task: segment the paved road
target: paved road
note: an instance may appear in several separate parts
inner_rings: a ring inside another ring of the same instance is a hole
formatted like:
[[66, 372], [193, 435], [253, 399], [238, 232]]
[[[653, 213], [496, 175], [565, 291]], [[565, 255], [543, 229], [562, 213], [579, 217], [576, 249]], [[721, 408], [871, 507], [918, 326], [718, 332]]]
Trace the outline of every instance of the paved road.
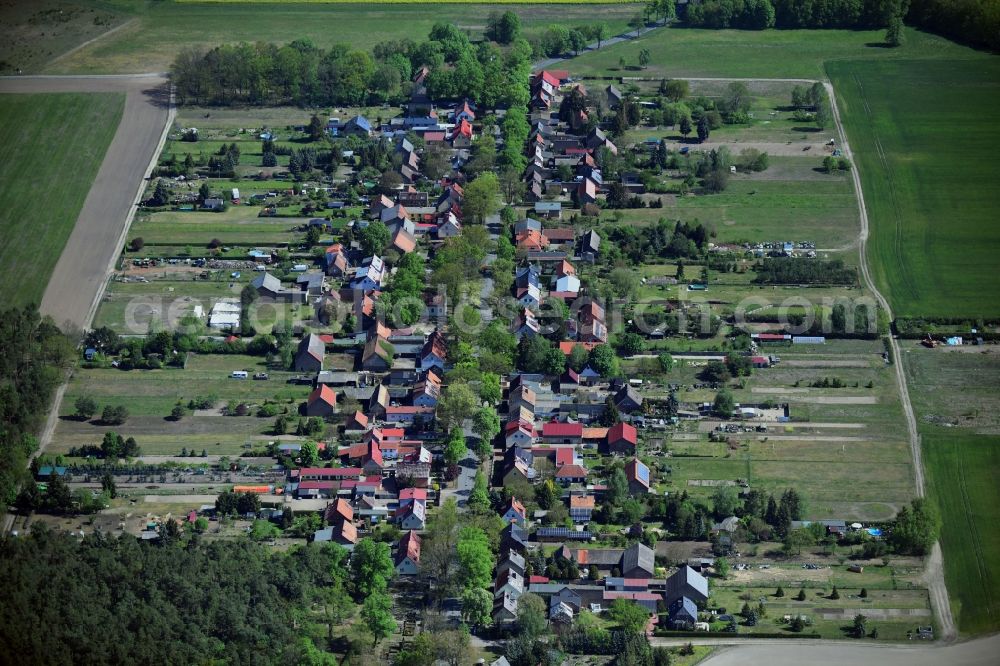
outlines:
[[[769, 666], [835, 666], [876, 664], [880, 666], [937, 666], [941, 664], [952, 666], [975, 666], [996, 664], [1000, 646], [1000, 635], [953, 645], [929, 644], [916, 641], [906, 644], [855, 644], [841, 641], [744, 639], [708, 641], [694, 641], [701, 644], [712, 644], [725, 646], [701, 663], [706, 666], [742, 666], [762, 664]], [[681, 642], [654, 638], [653, 645], [673, 645]]]
[[59, 325], [73, 329], [83, 329], [89, 326], [131, 220], [146, 177], [150, 172], [173, 117], [165, 75], [160, 74], [126, 76], [40, 76], [0, 78], [0, 93], [45, 93], [68, 92], [95, 93], [125, 93], [125, 104], [121, 121], [42, 299], [41, 312], [52, 316]]

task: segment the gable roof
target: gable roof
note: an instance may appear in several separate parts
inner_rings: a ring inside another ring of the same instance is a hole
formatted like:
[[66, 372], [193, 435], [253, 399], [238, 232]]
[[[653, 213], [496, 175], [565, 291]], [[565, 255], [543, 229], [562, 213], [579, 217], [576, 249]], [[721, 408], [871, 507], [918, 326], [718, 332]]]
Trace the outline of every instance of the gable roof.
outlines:
[[608, 432], [608, 443], [615, 442], [622, 440], [626, 441], [634, 445], [637, 443], [637, 431], [635, 427], [630, 424], [624, 422], [620, 422], [610, 428]]
[[415, 531], [411, 530], [405, 533], [401, 538], [398, 543], [396, 563], [397, 565], [405, 559], [408, 558], [415, 563], [419, 564], [421, 549], [421, 537]]
[[311, 333], [300, 341], [298, 348], [297, 355], [307, 354], [313, 357], [320, 362], [324, 361], [325, 351], [325, 345], [321, 337], [316, 334]]
[[568, 465], [562, 465], [555, 473], [555, 478], [585, 478], [587, 475], [587, 471], [585, 467], [575, 464], [570, 464]]
[[336, 393], [329, 386], [324, 384], [314, 390], [309, 396], [306, 402], [311, 405], [318, 401], [324, 402], [332, 407], [336, 407]]
[[505, 514], [512, 510], [518, 515], [522, 517], [526, 517], [526, 510], [523, 504], [514, 497], [512, 497], [507, 503], [503, 512]]
[[346, 125], [346, 127], [354, 126], [365, 131], [370, 132], [372, 131], [372, 127], [370, 121], [361, 115], [357, 115], [349, 120]]
[[648, 488], [650, 487], [650, 470], [646, 465], [636, 458], [634, 458], [626, 464], [624, 470], [626, 477], [629, 481], [635, 481]]
[[583, 424], [577, 423], [546, 422], [542, 427], [542, 437], [582, 437], [583, 431]]
[[707, 579], [689, 566], [685, 565], [667, 579], [666, 583], [668, 598], [674, 596], [686, 587], [699, 593], [702, 597], [707, 598], [709, 592]]
[[326, 509], [326, 521], [331, 523], [338, 519], [344, 520], [350, 522], [354, 520], [354, 511], [350, 504], [344, 499], [337, 499], [336, 501], [328, 505]]
[[647, 546], [641, 543], [636, 543], [626, 549], [622, 554], [622, 562], [620, 568], [623, 574], [637, 567], [651, 574], [655, 572], [655, 555], [653, 550]]

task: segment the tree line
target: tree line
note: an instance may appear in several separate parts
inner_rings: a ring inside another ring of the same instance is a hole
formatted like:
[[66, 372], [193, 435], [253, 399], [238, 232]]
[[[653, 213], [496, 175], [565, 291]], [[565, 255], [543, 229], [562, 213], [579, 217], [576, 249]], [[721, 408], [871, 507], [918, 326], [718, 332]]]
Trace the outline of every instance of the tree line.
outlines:
[[827, 28], [872, 29], [884, 28], [892, 17], [906, 14], [906, 0], [708, 0], [701, 3], [688, 5], [685, 17], [687, 23], [695, 27], [753, 29], [757, 30], [771, 28]]
[[53, 396], [75, 354], [72, 343], [49, 318], [42, 318], [35, 306], [7, 309], [0, 317], [0, 380], [0, 499], [7, 504], [13, 501], [22, 482], [28, 478], [28, 460], [38, 447], [36, 436], [47, 413]]
[[859, 282], [856, 268], [844, 265], [842, 260], [823, 261], [825, 260], [786, 257], [788, 258], [765, 258], [756, 269], [757, 275], [753, 282], [760, 284], [828, 284], [855, 285]]
[[701, 3], [689, 3], [684, 16], [687, 26], [707, 28], [731, 28], [757, 30], [772, 28], [786, 29], [807, 28], [872, 29], [889, 28], [888, 43], [898, 45], [903, 18], [909, 24], [973, 46], [995, 50], [1000, 49], [1000, 7], [990, 0], [707, 0]]
[[[400, 102], [408, 98], [413, 90], [412, 77], [424, 66], [430, 71], [425, 81], [427, 94], [433, 99], [470, 98], [485, 106], [528, 104], [528, 94], [525, 84], [530, 74], [533, 47], [522, 38], [513, 37], [504, 48], [488, 40], [474, 46], [465, 33], [449, 23], [434, 24], [427, 41], [407, 39], [375, 43], [371, 53], [337, 45], [323, 50], [305, 38], [283, 45], [262, 42], [221, 45], [210, 50], [188, 49], [178, 55], [171, 68], [171, 76], [180, 103], [226, 106], [236, 104], [272, 105], [293, 104], [302, 106], [341, 105], [357, 106], [369, 103]], [[512, 33], [508, 28], [495, 27], [497, 37], [507, 39]]]

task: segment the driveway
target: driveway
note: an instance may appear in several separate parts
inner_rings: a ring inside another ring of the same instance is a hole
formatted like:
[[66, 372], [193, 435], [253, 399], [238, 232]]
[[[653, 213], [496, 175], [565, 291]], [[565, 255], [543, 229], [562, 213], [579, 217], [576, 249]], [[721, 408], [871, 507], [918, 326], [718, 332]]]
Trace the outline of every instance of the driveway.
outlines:
[[458, 462], [459, 470], [459, 474], [454, 485], [444, 489], [441, 492], [443, 501], [449, 498], [454, 498], [461, 509], [465, 507], [474, 484], [476, 473], [479, 468], [479, 462], [477, 457], [471, 450], [467, 449], [465, 456]]

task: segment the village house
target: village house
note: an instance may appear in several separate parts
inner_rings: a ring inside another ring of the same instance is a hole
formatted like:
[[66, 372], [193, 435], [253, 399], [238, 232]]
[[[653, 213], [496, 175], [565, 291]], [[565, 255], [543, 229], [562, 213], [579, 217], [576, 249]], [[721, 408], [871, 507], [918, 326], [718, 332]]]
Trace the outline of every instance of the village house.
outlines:
[[318, 372], [322, 370], [325, 353], [325, 345], [319, 335], [310, 333], [300, 341], [294, 359], [294, 369], [298, 372]]
[[411, 530], [406, 532], [397, 543], [394, 564], [395, 571], [399, 575], [417, 575], [420, 565], [421, 543], [421, 538], [416, 532]]
[[425, 371], [435, 368], [443, 371], [447, 354], [446, 342], [442, 333], [436, 329], [426, 340], [420, 354], [420, 370]]
[[546, 422], [542, 428], [542, 441], [547, 444], [581, 445], [582, 441], [583, 426], [579, 423]]
[[509, 421], [505, 427], [505, 444], [508, 449], [515, 446], [525, 447], [529, 447], [533, 445], [535, 438], [535, 430], [531, 422], [519, 421]]
[[627, 414], [631, 414], [642, 410], [643, 399], [641, 395], [634, 389], [630, 386], [624, 386], [614, 395], [614, 404], [619, 411]]
[[625, 465], [624, 471], [628, 484], [630, 495], [643, 495], [650, 492], [650, 472], [649, 467], [642, 462], [638, 458], [634, 458]]
[[339, 132], [340, 135], [353, 136], [370, 137], [373, 133], [373, 129], [370, 121], [361, 115], [357, 115], [352, 118], [343, 125]]
[[570, 517], [574, 523], [581, 524], [590, 522], [592, 518], [592, 514], [595, 507], [595, 498], [591, 495], [571, 494], [569, 500], [569, 507]]
[[635, 455], [637, 443], [637, 431], [635, 427], [628, 423], [620, 422], [612, 426], [608, 431], [605, 452], [609, 454], [617, 454], [629, 456]]
[[278, 278], [266, 272], [253, 278], [250, 284], [257, 292], [261, 300], [265, 302], [277, 302], [300, 303], [305, 302], [307, 294], [301, 290], [285, 288]]
[[585, 484], [588, 473], [584, 466], [577, 464], [566, 464], [559, 467], [554, 474], [554, 480], [558, 483], [564, 486], [569, 486], [575, 484]]
[[426, 502], [422, 501], [414, 501], [404, 506], [400, 507], [397, 511], [396, 516], [400, 529], [405, 530], [424, 530], [426, 523]]
[[672, 602], [668, 609], [668, 615], [671, 628], [678, 630], [692, 630], [695, 624], [698, 620], [698, 611], [696, 603], [687, 597], [680, 597]]
[[506, 523], [515, 522], [523, 527], [526, 522], [527, 518], [527, 513], [523, 504], [513, 497], [507, 503], [501, 515], [502, 520]]
[[696, 604], [707, 602], [709, 592], [707, 579], [689, 566], [685, 565], [666, 579], [666, 592], [665, 599], [668, 607], [681, 598], [688, 598]]
[[317, 388], [308, 396], [305, 407], [305, 416], [330, 417], [336, 412], [336, 394], [333, 389], [328, 386], [324, 385]]

